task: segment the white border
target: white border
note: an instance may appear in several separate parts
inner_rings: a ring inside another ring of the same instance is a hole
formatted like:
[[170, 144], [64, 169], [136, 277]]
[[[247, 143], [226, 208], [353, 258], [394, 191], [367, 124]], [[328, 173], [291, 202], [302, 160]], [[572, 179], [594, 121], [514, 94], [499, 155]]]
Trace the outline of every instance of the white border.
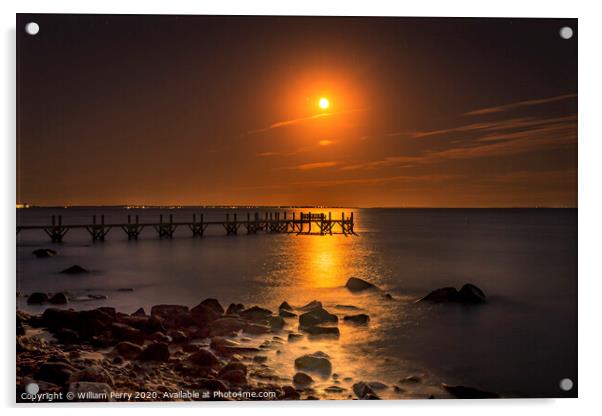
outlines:
[[[132, 1], [119, 0], [85, 1], [78, 0], [30, 1], [1, 2], [2, 46], [0, 117], [2, 163], [0, 169], [2, 192], [0, 231], [2, 242], [0, 253], [3, 272], [0, 277], [4, 286], [5, 305], [2, 309], [2, 355], [3, 360], [0, 393], [4, 407], [10, 407], [14, 399], [14, 353], [15, 233], [15, 13], [121, 13], [144, 14], [250, 14], [414, 16], [529, 17], [579, 17], [579, 267], [579, 315], [580, 319], [579, 350], [579, 399], [554, 400], [454, 401], [357, 402], [253, 403], [238, 404], [232, 403], [187, 405], [183, 404], [152, 404], [110, 408], [110, 412], [119, 415], [130, 411], [160, 414], [185, 411], [220, 414], [259, 413], [269, 415], [305, 415], [316, 412], [333, 413], [339, 411], [359, 416], [371, 411], [394, 413], [464, 415], [469, 412], [492, 415], [529, 412], [549, 415], [588, 414], [599, 411], [600, 405], [596, 402], [601, 389], [600, 344], [599, 326], [602, 270], [600, 264], [602, 198], [600, 194], [602, 174], [599, 161], [602, 148], [601, 104], [602, 96], [601, 84], [602, 70], [600, 49], [602, 18], [599, 5], [592, 1], [540, 1], [506, 0], [494, 2], [469, 0], [440, 1], [428, 0], [400, 2], [375, 0], [365, 1], [331, 1], [307, 0], [299, 2], [256, 0], [221, 1], [181, 0], [160, 1], [156, 0]], [[106, 415], [108, 407], [96, 404], [83, 408], [74, 406], [12, 407], [8, 412], [43, 412], [49, 414]]]

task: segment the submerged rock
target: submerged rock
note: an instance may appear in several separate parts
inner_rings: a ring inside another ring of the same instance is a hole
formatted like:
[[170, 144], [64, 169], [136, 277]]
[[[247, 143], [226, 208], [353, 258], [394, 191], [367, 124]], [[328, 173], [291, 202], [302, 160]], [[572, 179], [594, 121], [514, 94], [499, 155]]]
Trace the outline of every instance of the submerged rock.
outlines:
[[303, 335], [298, 333], [289, 333], [288, 336], [288, 342], [291, 342], [299, 340], [303, 337]]
[[480, 399], [501, 398], [497, 393], [481, 390], [476, 388], [459, 385], [449, 385], [442, 382], [442, 387], [449, 393], [454, 396], [461, 399]]
[[483, 291], [479, 288], [472, 284], [468, 283], [463, 285], [459, 292], [458, 291], [461, 301], [464, 303], [473, 304], [482, 303], [486, 302], [486, 297]]
[[239, 314], [242, 318], [253, 321], [261, 321], [265, 320], [271, 316], [272, 316], [272, 312], [270, 310], [256, 306], [254, 306], [240, 312]]
[[282, 317], [283, 318], [292, 318], [297, 317], [297, 314], [294, 313], [283, 309], [281, 309], [278, 316]]
[[288, 302], [284, 301], [280, 304], [279, 309], [281, 311], [283, 310], [288, 311], [292, 311], [293, 309], [291, 305]]
[[48, 300], [48, 296], [46, 293], [40, 292], [34, 292], [28, 297], [27, 302], [29, 304], [42, 304], [47, 302]]
[[64, 293], [60, 292], [55, 294], [49, 299], [49, 303], [54, 304], [66, 304], [68, 303], [68, 299], [66, 295]]
[[237, 304], [231, 303], [228, 307], [226, 311], [226, 315], [237, 315], [242, 311], [245, 309], [244, 305], [239, 303], [240, 304]]
[[324, 354], [318, 351], [318, 352], [311, 354], [307, 354], [297, 358], [294, 363], [296, 369], [311, 372], [315, 372], [324, 375], [328, 376], [332, 371], [332, 366], [328, 358], [324, 356]]
[[60, 273], [67, 274], [81, 274], [88, 273], [90, 272], [86, 269], [78, 265], [74, 265], [70, 267], [61, 271]]
[[322, 308], [322, 304], [320, 301], [314, 300], [299, 308], [298, 309], [302, 311], [309, 311], [318, 308]]
[[363, 382], [359, 382], [354, 384], [352, 388], [357, 397], [362, 400], [380, 399], [373, 390], [367, 383]]
[[338, 304], [334, 306], [336, 309], [345, 310], [360, 310], [360, 308], [353, 305], [344, 305]]
[[138, 316], [145, 317], [146, 315], [144, 308], [141, 307], [133, 313], [132, 312], [132, 316]]
[[[217, 299], [211, 298], [209, 298], [204, 300], [196, 307], [202, 306], [204, 306], [214, 311], [220, 315], [224, 314], [224, 309], [221, 305]], [[197, 307], [192, 309], [194, 310]]]
[[344, 321], [360, 325], [366, 325], [370, 320], [370, 319], [369, 315], [365, 314], [358, 314], [356, 315], [352, 315], [344, 316]]
[[352, 292], [357, 292], [366, 290], [371, 289], [376, 289], [376, 286], [362, 279], [354, 277], [350, 277], [352, 278], [349, 278], [345, 286]]
[[333, 336], [337, 337], [341, 335], [338, 327], [313, 326], [309, 327], [302, 327], [301, 330], [313, 336]]
[[475, 285], [470, 284], [466, 284], [458, 291], [453, 287], [446, 287], [437, 289], [431, 292], [417, 301], [418, 302], [447, 303], [477, 304], [486, 302], [486, 297], [483, 291]]
[[58, 253], [54, 250], [46, 248], [40, 248], [42, 249], [37, 249], [33, 251], [32, 252], [33, 255], [38, 258], [46, 258], [56, 256]]

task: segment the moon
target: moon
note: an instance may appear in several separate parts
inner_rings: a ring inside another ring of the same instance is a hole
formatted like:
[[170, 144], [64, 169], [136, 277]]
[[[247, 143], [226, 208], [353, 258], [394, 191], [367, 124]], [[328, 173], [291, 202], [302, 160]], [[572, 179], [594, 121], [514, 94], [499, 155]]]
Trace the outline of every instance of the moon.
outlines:
[[325, 97], [320, 98], [320, 99], [318, 104], [321, 109], [324, 110], [328, 109], [330, 105], [330, 104], [329, 100]]

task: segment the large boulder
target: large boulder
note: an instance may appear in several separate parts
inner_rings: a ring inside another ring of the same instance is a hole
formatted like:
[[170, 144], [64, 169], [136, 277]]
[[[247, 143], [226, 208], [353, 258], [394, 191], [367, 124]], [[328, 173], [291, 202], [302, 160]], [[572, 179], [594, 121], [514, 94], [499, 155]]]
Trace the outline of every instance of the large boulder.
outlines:
[[224, 317], [216, 320], [210, 323], [209, 328], [209, 334], [212, 336], [218, 336], [229, 335], [233, 333], [236, 333], [242, 330], [247, 326], [246, 322], [238, 318], [228, 317]]
[[370, 289], [376, 289], [376, 286], [362, 279], [354, 277], [350, 277], [352, 278], [349, 278], [345, 286], [352, 292], [358, 292]]
[[293, 383], [298, 386], [302, 387], [306, 387], [310, 385], [314, 382], [313, 378], [307, 374], [302, 372], [298, 372], [294, 375], [293, 379]]
[[324, 353], [318, 351], [312, 354], [307, 354], [297, 358], [294, 363], [296, 369], [309, 372], [313, 372], [318, 373], [322, 375], [328, 376], [332, 371], [332, 367], [331, 363], [328, 358]]
[[434, 290], [417, 301], [420, 302], [425, 302], [440, 303], [455, 302], [459, 301], [459, 295], [457, 290], [453, 287], [445, 287]]
[[217, 299], [212, 298], [208, 298], [208, 299], [203, 300], [197, 307], [201, 306], [207, 307], [208, 308], [214, 311], [220, 315], [220, 316], [224, 314], [224, 309], [221, 305]]
[[43, 304], [47, 302], [48, 300], [48, 296], [46, 293], [40, 292], [34, 292], [28, 297], [27, 302], [29, 304]]
[[227, 315], [237, 315], [242, 311], [245, 309], [244, 305], [239, 303], [238, 304], [232, 303], [228, 306], [228, 307], [225, 313]]
[[64, 293], [60, 292], [59, 292], [55, 294], [49, 299], [49, 303], [54, 304], [67, 304], [68, 302], [68, 298]]
[[115, 322], [111, 326], [111, 331], [115, 340], [118, 341], [127, 341], [142, 345], [145, 341], [146, 337], [145, 333], [138, 329], [131, 327], [127, 325]]
[[179, 305], [167, 305], [164, 304], [160, 305], [156, 305], [151, 308], [151, 317], [155, 317], [161, 320], [161, 321], [166, 328], [182, 328], [194, 324], [191, 314], [187, 306]]
[[330, 313], [322, 307], [319, 307], [302, 314], [299, 317], [299, 322], [300, 326], [305, 327], [309, 327], [329, 323], [338, 323], [338, 317], [335, 315]]
[[252, 321], [264, 321], [268, 319], [273, 314], [270, 310], [256, 306], [254, 306], [239, 312], [239, 315], [243, 318]]
[[461, 301], [462, 302], [468, 304], [475, 304], [482, 303], [486, 302], [486, 297], [483, 291], [479, 288], [472, 284], [468, 283], [463, 285], [459, 292], [458, 291]]
[[465, 284], [459, 291], [452, 287], [446, 287], [437, 289], [431, 292], [417, 301], [418, 302], [445, 303], [477, 304], [486, 302], [486, 297], [483, 291], [473, 284]]
[[131, 342], [124, 341], [117, 344], [114, 348], [118, 353], [118, 354], [127, 359], [136, 359], [143, 353], [143, 348], [139, 345], [135, 344]]
[[298, 309], [302, 311], [309, 311], [313, 309], [320, 308], [323, 306], [321, 302], [317, 300], [312, 300], [312, 301], [305, 305], [299, 308]]

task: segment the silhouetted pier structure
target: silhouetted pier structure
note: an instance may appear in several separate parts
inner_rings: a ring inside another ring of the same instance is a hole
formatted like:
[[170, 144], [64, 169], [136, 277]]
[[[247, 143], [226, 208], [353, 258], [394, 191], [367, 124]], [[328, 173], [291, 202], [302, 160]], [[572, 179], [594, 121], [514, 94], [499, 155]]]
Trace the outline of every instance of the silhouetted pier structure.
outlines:
[[303, 235], [331, 235], [335, 234], [354, 235], [354, 215], [352, 211], [348, 217], [343, 211], [338, 219], [333, 217], [331, 213], [301, 213], [298, 217], [294, 211], [291, 216], [284, 212], [266, 212], [263, 216], [257, 212], [252, 215], [248, 213], [242, 219], [235, 213], [227, 213], [224, 220], [205, 220], [204, 214], [192, 214], [192, 221], [174, 221], [172, 213], [164, 220], [164, 215], [160, 213], [158, 222], [140, 222], [139, 215], [127, 215], [127, 223], [106, 223], [104, 215], [100, 215], [100, 221], [97, 221], [97, 215], [93, 215], [91, 224], [78, 224], [64, 225], [62, 221], [62, 215], [52, 215], [51, 225], [27, 225], [17, 226], [17, 234], [26, 230], [43, 230], [50, 238], [52, 242], [62, 242], [66, 234], [72, 229], [86, 229], [94, 241], [104, 241], [108, 233], [114, 228], [122, 229], [126, 234], [129, 240], [137, 240], [143, 230], [148, 227], [154, 229], [160, 239], [172, 239], [178, 227], [187, 227], [192, 233], [192, 237], [203, 237], [208, 227], [224, 228], [226, 235], [237, 235], [242, 228], [247, 234], [268, 233], [281, 233]]

